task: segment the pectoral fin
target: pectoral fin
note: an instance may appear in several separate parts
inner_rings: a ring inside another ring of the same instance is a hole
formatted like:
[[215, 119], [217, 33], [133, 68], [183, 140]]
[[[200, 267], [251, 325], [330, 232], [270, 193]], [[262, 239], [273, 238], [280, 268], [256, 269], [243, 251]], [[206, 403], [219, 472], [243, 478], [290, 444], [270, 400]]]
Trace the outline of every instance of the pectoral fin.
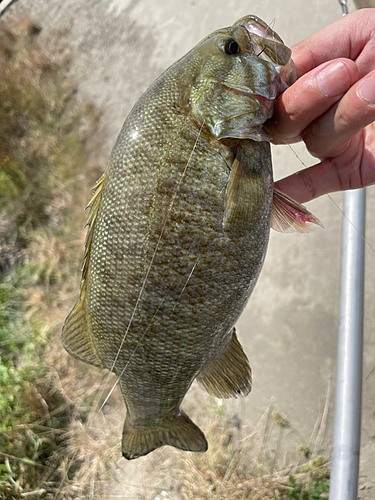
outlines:
[[273, 197], [271, 227], [275, 230], [279, 232], [289, 233], [294, 232], [306, 233], [312, 230], [307, 226], [307, 222], [315, 224], [324, 227], [320, 220], [311, 213], [303, 206], [282, 192], [274, 188]]
[[224, 352], [210, 365], [202, 372], [198, 375], [197, 380], [207, 391], [210, 394], [219, 398], [228, 398], [248, 395], [251, 390], [252, 382], [251, 369], [246, 355], [243, 350], [241, 345], [238, 340], [233, 327], [232, 339]]
[[236, 230], [243, 232], [257, 217], [264, 203], [265, 195], [265, 184], [262, 172], [256, 172], [252, 171], [244, 164], [237, 159], [234, 160], [227, 188], [226, 194], [223, 225], [226, 231], [231, 231]]

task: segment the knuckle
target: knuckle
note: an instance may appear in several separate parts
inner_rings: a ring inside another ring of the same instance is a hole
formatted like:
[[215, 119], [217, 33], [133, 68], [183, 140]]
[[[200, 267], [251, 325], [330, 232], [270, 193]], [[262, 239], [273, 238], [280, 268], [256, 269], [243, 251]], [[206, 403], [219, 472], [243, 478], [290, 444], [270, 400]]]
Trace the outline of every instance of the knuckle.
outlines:
[[328, 145], [324, 143], [324, 141], [321, 136], [319, 132], [319, 128], [313, 124], [308, 127], [302, 131], [301, 136], [310, 154], [315, 157], [320, 158], [328, 156]]

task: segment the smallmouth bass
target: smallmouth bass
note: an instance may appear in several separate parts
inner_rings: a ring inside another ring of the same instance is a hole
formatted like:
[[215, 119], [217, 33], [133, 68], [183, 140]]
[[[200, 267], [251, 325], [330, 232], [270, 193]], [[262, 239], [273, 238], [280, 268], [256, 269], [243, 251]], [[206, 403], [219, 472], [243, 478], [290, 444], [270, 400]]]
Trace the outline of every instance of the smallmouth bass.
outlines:
[[254, 288], [264, 261], [271, 225], [281, 231], [306, 230], [306, 221], [320, 223], [306, 209], [273, 188], [272, 168], [268, 135], [263, 129], [264, 122], [271, 117], [276, 99], [295, 79], [290, 50], [265, 23], [255, 16], [246, 16], [231, 27], [215, 31], [162, 74], [139, 99], [128, 116], [116, 140], [105, 172], [94, 187], [90, 208], [80, 296], [63, 327], [62, 343], [72, 356], [87, 363], [113, 371], [117, 376], [127, 410], [122, 442], [122, 453], [128, 459], [136, 458], [166, 444], [185, 450], [204, 452], [208, 448], [205, 436], [179, 406], [195, 378], [214, 396], [224, 398], [248, 394], [251, 389], [251, 368], [233, 329]]

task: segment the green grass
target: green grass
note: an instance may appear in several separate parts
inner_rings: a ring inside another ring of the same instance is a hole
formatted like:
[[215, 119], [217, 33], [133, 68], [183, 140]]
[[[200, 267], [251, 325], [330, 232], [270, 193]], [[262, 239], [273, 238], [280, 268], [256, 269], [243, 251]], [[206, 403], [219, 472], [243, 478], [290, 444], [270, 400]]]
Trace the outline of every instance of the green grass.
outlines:
[[[76, 282], [77, 246], [72, 239], [70, 220], [75, 219], [76, 201], [87, 197], [87, 185], [93, 180], [84, 178], [89, 164], [85, 143], [96, 126], [97, 114], [93, 108], [79, 106], [75, 98], [75, 86], [65, 77], [65, 71], [51, 63], [41, 52], [33, 35], [36, 31], [29, 20], [23, 23], [23, 34], [19, 35], [5, 26], [0, 25], [0, 65], [2, 72], [0, 83], [0, 393], [0, 500], [23, 499], [25, 493], [35, 492], [37, 498], [53, 498], [53, 491], [57, 491], [62, 479], [60, 467], [66, 447], [66, 437], [74, 412], [62, 391], [55, 387], [50, 367], [45, 364], [45, 353], [61, 323], [61, 308], [65, 307], [64, 296]], [[85, 129], [82, 124], [86, 119], [91, 125]]]
[[299, 483], [292, 475], [289, 479], [289, 485], [291, 490], [287, 492], [287, 500], [318, 500], [324, 498], [328, 498], [329, 488], [329, 483], [328, 478], [325, 480], [319, 480], [309, 481], [306, 483]]
[[[330, 474], [326, 457], [318, 456], [307, 465], [301, 467], [301, 473], [305, 475], [304, 480], [299, 479], [293, 476], [289, 477], [289, 486], [291, 489], [287, 494], [287, 500], [318, 500], [322, 498], [328, 498], [329, 488], [329, 482]], [[306, 481], [306, 474], [308, 478]]]
[[[61, 325], [78, 292], [79, 269], [82, 256], [84, 233], [81, 229], [85, 216], [82, 210], [88, 199], [88, 188], [99, 176], [86, 151], [86, 145], [96, 126], [98, 115], [93, 106], [80, 106], [75, 99], [76, 88], [66, 77], [65, 71], [46, 58], [39, 49], [35, 35], [39, 31], [27, 20], [21, 35], [0, 24], [0, 65], [2, 72], [0, 83], [0, 500], [20, 500], [26, 498], [48, 500], [98, 498], [111, 474], [118, 466], [123, 410], [121, 399], [114, 395], [112, 416], [109, 420], [93, 408], [109, 392], [112, 382], [82, 363], [77, 363], [63, 352], [59, 340]], [[239, 419], [228, 419], [224, 405], [206, 396], [205, 413], [210, 415], [209, 450], [204, 455], [185, 454], [168, 447], [154, 452], [150, 464], [159, 464], [149, 472], [166, 480], [179, 499], [236, 500], [314, 500], [327, 497], [329, 474], [326, 458], [316, 457], [305, 443], [293, 454], [294, 466], [286, 466], [282, 457], [283, 438], [295, 431], [281, 413], [270, 409], [264, 422], [255, 431], [244, 426]], [[84, 425], [93, 416], [94, 425]], [[298, 433], [294, 433], [296, 444], [300, 442]], [[155, 490], [150, 498], [159, 493]]]

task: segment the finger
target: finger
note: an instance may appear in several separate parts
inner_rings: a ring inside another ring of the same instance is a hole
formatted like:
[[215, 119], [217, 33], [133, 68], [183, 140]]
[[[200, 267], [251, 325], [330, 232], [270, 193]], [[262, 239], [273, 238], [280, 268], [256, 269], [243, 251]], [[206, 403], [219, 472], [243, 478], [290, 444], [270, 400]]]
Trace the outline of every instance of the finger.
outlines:
[[318, 118], [302, 132], [302, 137], [307, 147], [311, 154], [317, 157], [322, 158], [337, 156], [346, 150], [348, 142], [361, 130], [369, 124], [375, 121], [375, 69], [361, 80], [352, 86], [342, 99], [327, 112]]
[[265, 127], [273, 139], [274, 144], [295, 142], [300, 139], [300, 134], [308, 125], [334, 105], [357, 80], [358, 76], [358, 70], [356, 64], [348, 59], [339, 59], [322, 65], [303, 76], [281, 95], [276, 104], [273, 116], [267, 123]]
[[284, 192], [300, 203], [306, 202], [325, 194], [332, 192], [363, 187], [375, 183], [375, 124], [373, 123], [360, 133], [355, 136], [349, 143], [346, 151], [339, 156], [334, 158], [328, 158], [318, 164], [300, 171], [275, 183], [275, 187]]
[[356, 62], [359, 68], [359, 74], [362, 78], [370, 69], [374, 68], [375, 39], [374, 35], [375, 9], [361, 9], [341, 18], [335, 22], [292, 47], [292, 55], [298, 77], [310, 71], [314, 68], [327, 61], [338, 58], [348, 58]]

